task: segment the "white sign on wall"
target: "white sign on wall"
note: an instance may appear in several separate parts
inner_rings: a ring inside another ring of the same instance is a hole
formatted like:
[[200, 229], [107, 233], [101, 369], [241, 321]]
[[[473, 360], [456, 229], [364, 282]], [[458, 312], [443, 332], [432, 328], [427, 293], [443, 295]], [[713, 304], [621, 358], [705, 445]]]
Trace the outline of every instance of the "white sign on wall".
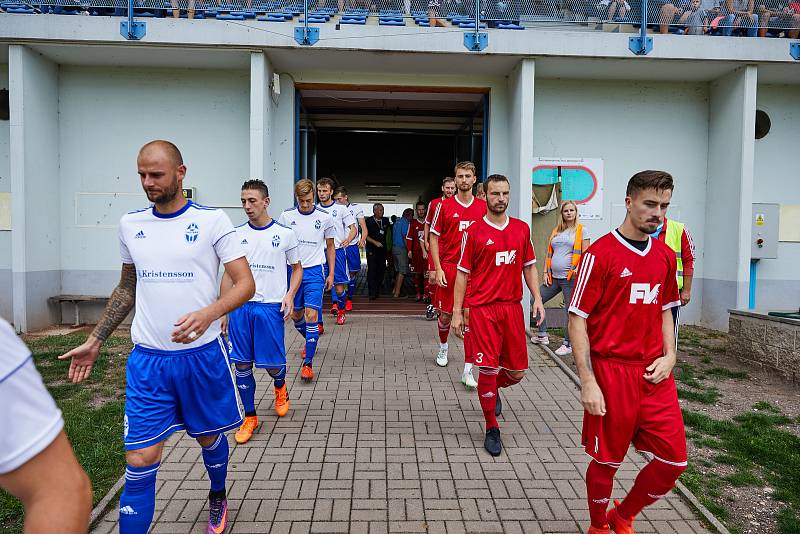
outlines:
[[580, 218], [584, 220], [596, 220], [603, 219], [603, 198], [604, 176], [603, 160], [598, 158], [548, 158], [538, 157], [533, 160], [532, 173], [532, 181], [533, 185], [561, 184], [562, 200], [572, 200], [578, 205]]

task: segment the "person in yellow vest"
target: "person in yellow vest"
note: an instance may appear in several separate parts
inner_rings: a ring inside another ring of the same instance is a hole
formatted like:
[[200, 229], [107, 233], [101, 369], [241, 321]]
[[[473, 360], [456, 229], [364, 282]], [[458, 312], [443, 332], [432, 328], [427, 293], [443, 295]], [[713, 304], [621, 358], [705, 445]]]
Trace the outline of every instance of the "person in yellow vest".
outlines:
[[[572, 201], [568, 200], [561, 203], [559, 221], [549, 237], [547, 255], [545, 261], [544, 280], [540, 290], [543, 302], [547, 302], [562, 292], [566, 304], [564, 310], [566, 315], [572, 295], [577, 276], [577, 271], [581, 256], [588, 247], [590, 242], [590, 237], [587, 230], [579, 221], [577, 205]], [[544, 319], [539, 326], [538, 333], [530, 338], [533, 344], [549, 344], [546, 321]], [[571, 354], [572, 350], [568, 334], [565, 329], [564, 343], [554, 352], [560, 356]]]
[[[690, 234], [684, 223], [664, 217], [664, 221], [650, 237], [665, 243], [676, 253], [677, 261], [677, 279], [681, 302], [681, 306], [685, 306], [690, 302], [694, 267], [694, 244]], [[678, 338], [678, 326], [680, 311], [680, 306], [675, 306], [672, 310], [676, 342]]]

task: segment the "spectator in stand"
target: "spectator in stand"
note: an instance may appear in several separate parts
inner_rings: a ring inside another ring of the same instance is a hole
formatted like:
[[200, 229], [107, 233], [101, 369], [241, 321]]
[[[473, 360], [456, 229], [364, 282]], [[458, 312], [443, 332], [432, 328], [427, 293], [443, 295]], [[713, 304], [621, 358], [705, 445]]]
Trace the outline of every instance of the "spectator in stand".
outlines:
[[408, 234], [408, 232], [413, 214], [412, 208], [406, 208], [403, 212], [401, 217], [396, 220], [392, 227], [392, 255], [394, 260], [395, 276], [392, 295], [395, 299], [401, 297], [401, 291], [405, 277], [408, 273], [409, 259], [405, 239]]
[[756, 37], [759, 27], [759, 16], [754, 13], [754, 0], [726, 0], [724, 7], [725, 16], [719, 23], [722, 35], [731, 36], [734, 30], [741, 29], [746, 29], [746, 33], [748, 37]]
[[758, 35], [761, 37], [766, 37], [768, 31], [772, 30], [776, 33], [784, 32], [789, 39], [796, 39], [800, 38], [800, 1], [792, 2], [785, 6], [780, 0], [765, 0], [758, 8], [759, 26]]
[[[564, 308], [568, 323], [569, 317], [568, 310], [576, 280], [577, 269], [583, 252], [589, 247], [590, 241], [588, 232], [583, 225], [579, 223], [577, 206], [575, 202], [568, 200], [561, 203], [559, 222], [553, 230], [548, 241], [548, 248], [545, 263], [544, 279], [540, 291], [543, 304], [563, 292], [565, 304]], [[538, 334], [530, 338], [533, 344], [549, 344], [546, 320], [542, 319], [538, 328]], [[572, 353], [569, 333], [565, 331], [565, 335], [562, 345], [554, 352], [560, 356], [564, 356]]]
[[666, 4], [661, 7], [659, 18], [660, 24], [660, 33], [664, 34], [668, 33], [670, 26], [676, 26], [683, 30], [683, 33], [691, 35], [703, 35], [709, 32], [710, 26], [710, 22], [720, 14], [720, 8], [717, 0], [692, 0], [687, 4], [683, 4], [683, 7], [677, 7], [671, 2]]
[[619, 19], [624, 19], [631, 8], [627, 0], [601, 0], [596, 6], [602, 20], [613, 21]]

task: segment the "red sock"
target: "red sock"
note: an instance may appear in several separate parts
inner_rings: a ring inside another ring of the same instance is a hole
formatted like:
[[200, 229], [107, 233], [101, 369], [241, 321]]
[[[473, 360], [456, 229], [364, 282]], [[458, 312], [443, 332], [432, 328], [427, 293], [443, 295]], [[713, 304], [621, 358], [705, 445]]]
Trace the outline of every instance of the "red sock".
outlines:
[[516, 378], [510, 374], [506, 369], [501, 369], [497, 377], [497, 385], [498, 389], [502, 388], [506, 388], [516, 384], [521, 381], [522, 377]]
[[479, 397], [479, 401], [486, 421], [486, 429], [495, 428], [499, 428], [495, 414], [497, 395], [497, 369], [482, 367], [479, 370], [478, 384], [477, 389]]
[[626, 519], [632, 519], [643, 509], [667, 494], [674, 486], [677, 479], [686, 468], [686, 466], [676, 466], [654, 459], [640, 471], [630, 492], [617, 509], [618, 514]]
[[438, 327], [440, 342], [443, 343], [447, 343], [450, 329], [450, 324], [443, 324], [441, 318], [438, 321]]
[[607, 510], [613, 487], [613, 478], [617, 468], [591, 460], [586, 472], [586, 480], [588, 503], [591, 525], [596, 528], [604, 528], [607, 524]]
[[473, 352], [472, 339], [468, 326], [464, 328], [464, 337], [463, 344], [464, 342], [465, 363], [474, 364], [475, 357], [475, 353]]

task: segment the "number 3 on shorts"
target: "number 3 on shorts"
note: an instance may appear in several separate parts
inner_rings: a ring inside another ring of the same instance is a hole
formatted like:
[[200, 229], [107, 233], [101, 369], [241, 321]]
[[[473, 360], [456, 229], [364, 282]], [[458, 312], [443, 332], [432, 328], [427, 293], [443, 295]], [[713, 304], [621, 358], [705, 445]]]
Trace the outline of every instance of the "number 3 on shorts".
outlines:
[[478, 352], [476, 355], [475, 362], [477, 364], [482, 364], [484, 355], [482, 352]]

